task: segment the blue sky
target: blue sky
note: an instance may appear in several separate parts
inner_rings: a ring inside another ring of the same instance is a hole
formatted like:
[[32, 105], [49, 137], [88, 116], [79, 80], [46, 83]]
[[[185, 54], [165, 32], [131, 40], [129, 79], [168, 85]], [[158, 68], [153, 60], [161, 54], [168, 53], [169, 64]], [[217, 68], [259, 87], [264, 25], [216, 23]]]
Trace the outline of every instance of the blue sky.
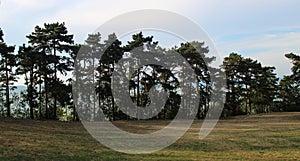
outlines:
[[112, 0], [108, 1], [100, 0], [74, 0], [70, 1], [64, 0], [0, 0], [0, 27], [4, 30], [5, 40], [8, 44], [20, 45], [27, 42], [25, 36], [33, 31], [34, 26], [41, 25], [45, 22], [65, 22], [70, 32], [75, 35], [75, 42], [82, 43], [88, 34], [93, 32], [100, 25], [114, 17], [127, 12], [142, 9], [161, 9], [175, 12], [188, 18], [196, 23], [205, 30], [215, 44], [221, 58], [232, 52], [236, 52], [244, 56], [259, 60], [264, 65], [276, 66], [279, 77], [290, 73], [291, 64], [284, 56], [284, 54], [292, 52], [300, 54], [300, 0], [278, 0], [274, 1], [268, 0], [249, 0], [245, 1], [237, 0], [228, 0], [224, 1], [218, 0], [146, 0], [142, 1], [138, 0]]

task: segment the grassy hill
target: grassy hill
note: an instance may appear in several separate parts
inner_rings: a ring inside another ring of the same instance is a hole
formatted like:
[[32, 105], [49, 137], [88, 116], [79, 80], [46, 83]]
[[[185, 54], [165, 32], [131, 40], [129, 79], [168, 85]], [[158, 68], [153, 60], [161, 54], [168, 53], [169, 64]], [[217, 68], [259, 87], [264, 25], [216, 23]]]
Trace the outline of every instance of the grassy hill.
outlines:
[[[198, 134], [202, 121], [195, 121], [189, 131], [180, 139], [176, 143], [161, 151], [152, 154], [138, 155], [132, 155], [116, 152], [105, 147], [91, 137], [79, 122], [38, 121], [32, 120], [26, 120], [0, 119], [0, 160], [98, 160], [300, 160], [300, 113], [294, 113], [275, 113], [247, 116], [239, 116], [224, 120], [220, 120], [216, 127], [210, 135], [203, 140], [198, 140]], [[165, 126], [169, 121], [131, 121], [129, 126], [125, 126], [125, 130], [138, 133], [142, 131], [147, 133], [152, 132]], [[127, 122], [118, 121], [113, 123], [118, 126]]]

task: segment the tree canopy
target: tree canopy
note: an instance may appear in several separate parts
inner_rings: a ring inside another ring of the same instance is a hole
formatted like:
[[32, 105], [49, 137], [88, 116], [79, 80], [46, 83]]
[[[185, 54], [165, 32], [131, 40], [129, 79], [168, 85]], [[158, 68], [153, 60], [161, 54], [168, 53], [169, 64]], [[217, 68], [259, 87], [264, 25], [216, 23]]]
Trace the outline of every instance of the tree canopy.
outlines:
[[[124, 64], [124, 69], [137, 68], [130, 75], [128, 92], [133, 102], [138, 106], [144, 107], [151, 104], [150, 93], [153, 88], [167, 90], [169, 96], [163, 109], [158, 111], [158, 115], [150, 119], [171, 119], [175, 117], [180, 107], [182, 90], [181, 92], [178, 77], [180, 66], [173, 69], [167, 69], [158, 65], [150, 64], [139, 66], [140, 59], [132, 56], [137, 52], [144, 55], [150, 56], [154, 53], [164, 55], [173, 56], [175, 52], [184, 57], [194, 71], [197, 80], [192, 88], [197, 88], [200, 92], [197, 119], [202, 119], [213, 105], [211, 101], [211, 95], [217, 84], [212, 81], [212, 77], [218, 77], [218, 71], [224, 71], [226, 75], [226, 82], [226, 86], [219, 89], [227, 93], [222, 117], [234, 115], [258, 113], [276, 111], [300, 111], [300, 56], [294, 53], [284, 54], [292, 63], [292, 75], [287, 75], [280, 79], [275, 72], [275, 67], [262, 65], [259, 61], [244, 57], [237, 53], [230, 53], [224, 60], [219, 69], [211, 66], [216, 57], [208, 57], [209, 48], [205, 42], [194, 41], [185, 42], [170, 48], [161, 48], [159, 41], [155, 41], [152, 35], [146, 36], [141, 32], [133, 34], [131, 40], [123, 44], [114, 33], [103, 39], [100, 33], [89, 34], [83, 44], [74, 44], [74, 35], [69, 33], [65, 23], [46, 23], [42, 26], [36, 26], [31, 34], [26, 36], [28, 42], [20, 45], [16, 51], [14, 46], [10, 46], [5, 43], [3, 32], [0, 28], [0, 92], [1, 96], [0, 105], [0, 115], [8, 117], [28, 117], [32, 119], [53, 119], [74, 120], [78, 119], [77, 112], [83, 114], [89, 120], [99, 120], [103, 119], [114, 120], [123, 120], [134, 119], [121, 111], [113, 95], [112, 86], [113, 74], [118, 63], [123, 59], [134, 59], [132, 64]], [[79, 108], [75, 109], [74, 103], [76, 95], [72, 94], [72, 81], [78, 82], [83, 87], [89, 79], [96, 83], [89, 90], [96, 91], [96, 96], [86, 96], [83, 100], [92, 107], [84, 109]], [[14, 83], [19, 78], [24, 80], [27, 89], [20, 93], [19, 106], [12, 108]], [[84, 76], [73, 69], [76, 64], [86, 71], [93, 71]], [[85, 53], [85, 57], [76, 57], [79, 50]], [[106, 118], [101, 118], [100, 109], [104, 112]], [[142, 114], [136, 108], [136, 115]], [[95, 105], [99, 104], [100, 108]]]

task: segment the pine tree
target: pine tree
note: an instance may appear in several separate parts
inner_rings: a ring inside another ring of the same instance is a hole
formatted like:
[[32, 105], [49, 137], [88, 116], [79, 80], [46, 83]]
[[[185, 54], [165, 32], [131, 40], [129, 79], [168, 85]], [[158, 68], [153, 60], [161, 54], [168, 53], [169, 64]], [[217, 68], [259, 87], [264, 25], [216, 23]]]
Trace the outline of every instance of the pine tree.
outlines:
[[4, 88], [5, 92], [5, 102], [4, 104], [7, 110], [7, 117], [11, 117], [11, 105], [10, 90], [14, 88], [12, 88], [14, 82], [16, 81], [16, 76], [13, 71], [13, 67], [17, 66], [16, 65], [15, 60], [15, 56], [13, 52], [14, 52], [15, 48], [14, 46], [8, 46], [4, 41], [3, 37], [4, 35], [2, 30], [0, 28], [0, 75], [1, 73], [0, 78], [1, 87]]
[[[66, 75], [68, 71], [71, 71], [71, 64], [72, 64], [70, 55], [66, 55], [71, 53], [73, 41], [73, 35], [68, 34], [67, 28], [64, 23], [60, 23], [50, 23], [49, 24], [45, 23], [43, 28], [36, 26], [34, 32], [27, 36], [31, 45], [41, 53], [40, 58], [41, 60], [39, 70], [40, 70], [40, 79], [43, 75], [45, 92], [46, 119], [48, 116], [48, 110], [49, 96], [53, 97], [53, 106], [51, 118], [53, 119], [57, 119], [57, 113], [56, 115], [57, 107], [57, 99], [60, 89], [56, 88], [49, 88], [52, 87], [58, 87], [60, 80], [58, 77], [58, 71], [62, 74]], [[41, 78], [40, 80], [40, 84], [42, 82]]]
[[[36, 88], [36, 86], [38, 83], [38, 72], [37, 70], [38, 66], [37, 66], [39, 61], [38, 57], [40, 53], [31, 46], [26, 47], [24, 43], [24, 45], [19, 47], [19, 51], [17, 57], [17, 61], [18, 67], [16, 70], [19, 75], [24, 75], [25, 79], [25, 84], [27, 87], [27, 93], [23, 96], [25, 96], [26, 101], [28, 101], [29, 107], [30, 118], [34, 120], [34, 112], [38, 104], [37, 100], [36, 100], [38, 96], [38, 92]], [[41, 109], [39, 109], [39, 112], [40, 116], [39, 116], [41, 119]]]

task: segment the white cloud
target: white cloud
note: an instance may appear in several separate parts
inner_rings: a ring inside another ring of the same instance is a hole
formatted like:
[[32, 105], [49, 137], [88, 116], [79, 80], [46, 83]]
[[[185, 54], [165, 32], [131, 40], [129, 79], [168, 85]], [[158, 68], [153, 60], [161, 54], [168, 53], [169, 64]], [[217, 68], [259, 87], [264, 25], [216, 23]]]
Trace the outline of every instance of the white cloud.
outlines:
[[278, 75], [278, 76], [282, 78], [284, 74], [285, 75], [289, 75], [291, 74], [290, 70], [292, 65], [291, 64], [287, 58], [285, 58], [284, 54], [290, 52], [271, 51], [273, 52], [268, 52], [256, 54], [250, 57], [257, 60], [263, 64], [263, 65], [268, 66], [275, 66], [276, 68], [276, 72]]
[[[17, 21], [19, 17], [20, 18], [23, 18], [23, 14], [24, 14], [36, 11], [43, 11], [43, 10], [51, 8], [58, 4], [59, 1], [57, 0], [47, 0], [46, 4], [44, 1], [36, 0], [2, 0], [1, 3], [0, 12], [1, 12], [0, 16], [2, 20], [11, 20], [12, 17], [17, 18], [13, 20]], [[32, 15], [32, 17], [36, 16], [38, 15]], [[31, 17], [26, 17], [29, 18]]]
[[47, 0], [47, 2], [39, 0], [10, 0], [13, 6], [17, 7], [23, 10], [26, 9], [26, 10], [35, 9], [42, 9], [51, 7], [56, 3], [60, 1], [51, 0]]
[[145, 9], [162, 9], [180, 13], [189, 8], [192, 2], [194, 3], [197, 1], [183, 1], [175, 2], [171, 0], [163, 0], [165, 1], [158, 0], [144, 1], [142, 2], [138, 0], [129, 0], [125, 1], [121, 0], [105, 1], [74, 1], [73, 5], [66, 6], [50, 16], [46, 17], [42, 17], [38, 20], [39, 22], [52, 21], [50, 22], [57, 21], [65, 21], [72, 29], [81, 40], [84, 37], [89, 33], [97, 29], [100, 25], [118, 15], [131, 11]]
[[299, 53], [300, 49], [300, 32], [287, 32], [289, 33], [275, 34], [257, 35], [253, 37], [247, 39], [243, 39], [238, 41], [224, 43], [217, 45], [217, 47], [222, 55], [225, 56], [232, 52], [236, 52], [246, 57], [250, 57], [259, 61], [264, 65], [270, 66], [274, 66], [277, 68], [277, 72], [279, 76], [290, 74], [291, 64], [287, 58], [285, 58], [284, 54], [292, 52]]
[[[279, 74], [284, 74], [289, 73], [290, 67], [289, 62], [283, 55], [288, 52], [299, 52], [300, 37], [298, 33], [289, 33], [269, 35], [263, 34], [266, 31], [281, 29], [299, 28], [300, 24], [300, 18], [299, 9], [300, 1], [296, 0], [281, 0], [273, 1], [267, 0], [263, 1], [257, 0], [248, 1], [232, 0], [225, 1], [209, 0], [205, 0], [201, 1], [197, 0], [177, 1], [171, 0], [146, 0], [142, 1], [138, 0], [113, 0], [109, 1], [99, 0], [75, 0], [71, 1], [51, 0], [42, 1], [40, 0], [1, 0], [0, 13], [0, 19], [1, 27], [5, 30], [6, 39], [9, 43], [19, 45], [26, 41], [25, 35], [31, 32], [36, 24], [41, 25], [45, 22], [65, 22], [70, 32], [74, 34], [77, 42], [81, 43], [87, 34], [93, 32], [99, 25], [116, 16], [129, 11], [144, 9], [162, 9], [175, 12], [190, 18], [206, 30], [215, 42], [217, 47], [221, 54], [226, 55], [233, 51], [237, 51], [244, 55], [259, 59], [263, 64], [276, 66]], [[237, 34], [244, 34], [249, 33], [257, 35], [253, 37], [243, 36], [240, 42], [230, 40], [222, 41], [222, 38], [231, 36]]]

